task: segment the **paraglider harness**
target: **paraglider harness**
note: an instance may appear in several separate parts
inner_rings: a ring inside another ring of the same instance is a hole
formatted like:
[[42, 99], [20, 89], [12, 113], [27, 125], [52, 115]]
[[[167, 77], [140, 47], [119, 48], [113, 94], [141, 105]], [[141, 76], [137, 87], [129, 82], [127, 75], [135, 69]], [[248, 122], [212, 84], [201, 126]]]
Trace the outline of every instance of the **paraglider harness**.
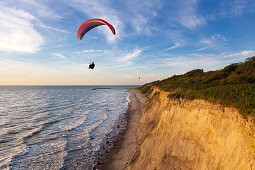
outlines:
[[89, 65], [89, 69], [94, 69], [95, 65], [95, 63], [93, 62], [91, 63], [90, 61]]

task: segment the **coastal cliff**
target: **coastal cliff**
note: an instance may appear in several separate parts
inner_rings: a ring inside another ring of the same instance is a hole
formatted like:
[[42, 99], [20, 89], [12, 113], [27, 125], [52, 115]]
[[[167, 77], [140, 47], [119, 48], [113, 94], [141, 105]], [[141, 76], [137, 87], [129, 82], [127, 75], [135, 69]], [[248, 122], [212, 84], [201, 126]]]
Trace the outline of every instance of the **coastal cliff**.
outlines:
[[189, 100], [184, 98], [178, 98], [174, 99], [169, 97], [169, 92], [163, 91], [156, 87], [152, 87], [150, 84], [144, 86], [150, 86], [151, 90], [147, 94], [147, 100], [144, 106], [142, 115], [137, 133], [139, 146], [128, 166], [128, 169], [255, 169], [255, 133], [254, 118], [251, 116], [242, 116], [237, 109], [230, 107], [226, 107], [222, 105], [200, 99]]

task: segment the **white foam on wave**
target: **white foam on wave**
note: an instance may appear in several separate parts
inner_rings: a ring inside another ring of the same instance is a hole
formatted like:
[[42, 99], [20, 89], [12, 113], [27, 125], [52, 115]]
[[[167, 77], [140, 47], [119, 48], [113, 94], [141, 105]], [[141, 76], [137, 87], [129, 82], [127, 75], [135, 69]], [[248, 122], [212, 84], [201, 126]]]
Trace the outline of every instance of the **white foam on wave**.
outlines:
[[70, 123], [69, 121], [67, 126], [66, 124], [61, 126], [59, 127], [65, 131], [69, 131], [81, 125], [82, 124], [83, 124], [87, 117], [88, 111], [84, 111], [86, 112], [83, 112], [80, 116], [70, 120]]
[[1, 170], [3, 166], [4, 167], [8, 168], [9, 164], [13, 157], [17, 156], [21, 156], [24, 155], [30, 151], [24, 143], [24, 139], [31, 137], [35, 134], [39, 133], [42, 129], [42, 126], [39, 127], [34, 129], [28, 132], [20, 138], [18, 140], [16, 146], [13, 146], [11, 151], [6, 152], [6, 155], [2, 156], [2, 158], [0, 160], [0, 168]]
[[9, 169], [9, 164], [12, 159], [14, 156], [19, 154], [20, 153], [26, 152], [25, 151], [26, 145], [20, 142], [18, 142], [17, 147], [13, 147], [12, 149], [13, 149], [10, 153], [10, 151], [5, 153], [7, 154], [3, 156], [0, 160], [0, 169]]
[[131, 100], [130, 99], [130, 95], [127, 91], [126, 93], [128, 94], [127, 98], [126, 99], [128, 104]]
[[6, 167], [8, 169], [9, 164], [12, 159], [17, 156], [22, 156], [29, 152], [29, 148], [24, 144], [24, 139], [31, 137], [36, 134], [42, 131], [43, 126], [40, 126], [40, 127], [33, 129], [29, 131], [24, 135], [20, 138], [18, 139], [16, 147], [13, 147], [13, 149], [10, 153], [10, 151], [3, 157], [0, 160], [0, 169], [2, 169], [1, 167]]
[[126, 98], [120, 101], [120, 105], [118, 107], [118, 111], [122, 113], [126, 112], [128, 108], [128, 105], [131, 100], [130, 99], [130, 95], [127, 91], [126, 89], [125, 92], [127, 94]]
[[35, 145], [27, 146], [19, 153], [12, 157], [12, 160], [9, 165], [11, 169], [32, 169], [30, 168], [37, 169], [58, 169], [62, 167], [64, 162], [64, 158], [67, 154], [65, 150], [66, 144], [66, 140], [62, 138], [59, 138], [59, 139], [47, 142], [40, 145]]

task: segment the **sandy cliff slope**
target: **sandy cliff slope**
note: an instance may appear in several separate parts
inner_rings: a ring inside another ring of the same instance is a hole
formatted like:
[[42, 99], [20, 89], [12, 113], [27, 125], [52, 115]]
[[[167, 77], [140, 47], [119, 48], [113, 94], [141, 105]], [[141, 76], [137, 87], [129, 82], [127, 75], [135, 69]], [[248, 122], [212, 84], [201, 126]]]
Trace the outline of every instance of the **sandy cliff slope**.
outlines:
[[202, 100], [172, 100], [167, 97], [168, 93], [154, 89], [144, 106], [144, 111], [140, 122], [141, 124], [137, 133], [140, 145], [127, 169], [207, 169], [255, 169], [255, 128], [253, 118], [243, 118], [236, 109], [222, 106], [223, 105], [215, 104]]

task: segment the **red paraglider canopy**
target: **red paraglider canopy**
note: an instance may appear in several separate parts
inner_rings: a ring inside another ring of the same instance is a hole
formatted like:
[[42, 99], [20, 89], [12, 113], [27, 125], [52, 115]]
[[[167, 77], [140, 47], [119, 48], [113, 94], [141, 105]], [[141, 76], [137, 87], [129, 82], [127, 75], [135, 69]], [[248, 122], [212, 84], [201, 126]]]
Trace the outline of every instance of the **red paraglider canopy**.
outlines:
[[107, 22], [101, 19], [92, 19], [90, 20], [89, 20], [80, 25], [80, 26], [77, 32], [78, 39], [82, 40], [83, 36], [90, 30], [98, 26], [103, 25], [107, 25], [115, 36], [115, 30], [113, 26]]

